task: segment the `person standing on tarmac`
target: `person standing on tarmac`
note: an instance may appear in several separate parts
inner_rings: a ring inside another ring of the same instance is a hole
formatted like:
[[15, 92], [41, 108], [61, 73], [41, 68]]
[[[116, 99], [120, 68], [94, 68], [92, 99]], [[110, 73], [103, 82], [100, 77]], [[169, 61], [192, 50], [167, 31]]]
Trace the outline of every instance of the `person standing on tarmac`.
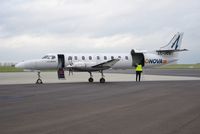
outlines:
[[142, 66], [143, 65], [139, 64], [135, 66], [137, 67], [135, 69], [136, 73], [136, 81], [138, 81], [138, 76], [139, 78], [139, 82], [141, 78], [141, 74], [143, 70], [142, 67]]

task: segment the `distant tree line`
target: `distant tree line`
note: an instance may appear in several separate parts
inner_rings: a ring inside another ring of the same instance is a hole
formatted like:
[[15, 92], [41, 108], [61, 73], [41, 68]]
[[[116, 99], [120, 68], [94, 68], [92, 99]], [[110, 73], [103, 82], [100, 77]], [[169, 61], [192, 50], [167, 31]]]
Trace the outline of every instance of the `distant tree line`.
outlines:
[[16, 63], [17, 62], [0, 62], [0, 66], [4, 66], [5, 68], [5, 66], [10, 67], [14, 67]]

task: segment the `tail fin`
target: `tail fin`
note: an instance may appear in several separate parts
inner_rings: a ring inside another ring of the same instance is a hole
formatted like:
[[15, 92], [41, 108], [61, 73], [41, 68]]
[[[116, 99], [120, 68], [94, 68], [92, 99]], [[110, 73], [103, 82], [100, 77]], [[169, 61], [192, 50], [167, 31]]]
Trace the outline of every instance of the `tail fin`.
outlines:
[[185, 51], [187, 51], [187, 49], [181, 49], [182, 40], [183, 36], [183, 33], [181, 33], [177, 32], [179, 33], [175, 34], [168, 44], [162, 47], [158, 50], [155, 52], [158, 52], [158, 54], [161, 53], [170, 53], [170, 54], [174, 52]]
[[170, 50], [176, 50], [180, 49], [182, 43], [183, 33], [181, 33], [177, 32], [179, 33], [175, 34], [168, 44], [160, 48], [162, 51], [162, 49], [167, 50], [165, 49]]

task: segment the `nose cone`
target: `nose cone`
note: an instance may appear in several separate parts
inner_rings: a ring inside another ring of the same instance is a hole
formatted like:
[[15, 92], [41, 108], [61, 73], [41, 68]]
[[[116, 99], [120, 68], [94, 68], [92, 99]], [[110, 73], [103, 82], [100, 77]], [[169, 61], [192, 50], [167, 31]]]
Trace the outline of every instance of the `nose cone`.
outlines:
[[21, 62], [20, 62], [14, 66], [17, 68], [19, 68], [27, 70], [33, 70], [37, 69], [37, 68], [36, 64], [38, 60], [29, 60]]
[[19, 62], [21, 63], [18, 63], [14, 66], [17, 68], [24, 69], [25, 67], [25, 66], [24, 62]]
[[14, 66], [17, 68], [24, 69], [33, 69], [31, 68], [35, 66], [33, 66], [34, 62], [32, 61], [22, 61], [24, 62], [20, 62]]

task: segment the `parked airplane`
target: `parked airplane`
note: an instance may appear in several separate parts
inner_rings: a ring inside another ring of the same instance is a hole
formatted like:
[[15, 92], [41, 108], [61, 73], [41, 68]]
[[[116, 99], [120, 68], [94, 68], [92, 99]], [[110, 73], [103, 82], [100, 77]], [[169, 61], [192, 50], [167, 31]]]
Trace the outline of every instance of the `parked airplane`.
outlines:
[[102, 74], [101, 75], [100, 83], [105, 83], [105, 79], [103, 73], [104, 70], [112, 68], [113, 69], [131, 69], [135, 68], [135, 65], [139, 64], [139, 63], [146, 67], [146, 68], [154, 66], [163, 65], [176, 62], [178, 60], [177, 56], [177, 52], [185, 51], [188, 49], [180, 49], [181, 44], [183, 35], [183, 33], [177, 33], [166, 46], [162, 47], [158, 50], [151, 52], [139, 52], [132, 49], [130, 52], [124, 53], [54, 53], [45, 55], [42, 59], [30, 60], [21, 62], [16, 65], [17, 68], [20, 68], [32, 71], [36, 71], [38, 74], [38, 78], [36, 82], [38, 84], [42, 84], [42, 81], [40, 75], [40, 71], [45, 70], [50, 70], [54, 69], [57, 70], [58, 78], [61, 79], [65, 79], [65, 75], [64, 71], [66, 70], [69, 71], [69, 74], [75, 71], [78, 72], [89, 72], [90, 76], [88, 80], [89, 82], [93, 82], [94, 80], [92, 74], [92, 72], [98, 71]]

